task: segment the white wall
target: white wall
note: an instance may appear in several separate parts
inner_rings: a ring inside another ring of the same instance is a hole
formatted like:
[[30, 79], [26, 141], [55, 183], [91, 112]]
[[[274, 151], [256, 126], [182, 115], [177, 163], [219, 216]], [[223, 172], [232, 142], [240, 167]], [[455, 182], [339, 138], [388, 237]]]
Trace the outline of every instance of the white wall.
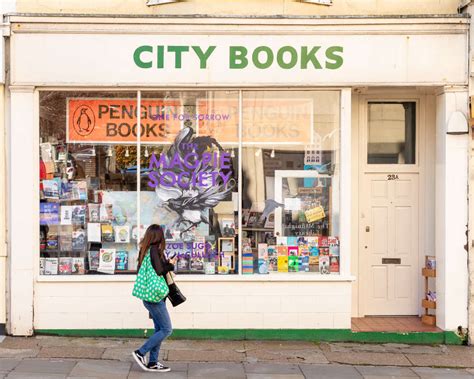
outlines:
[[[349, 282], [240, 282], [234, 281], [180, 282], [178, 277], [178, 285], [188, 299], [185, 303], [174, 309], [168, 302], [174, 329], [299, 329], [323, 329], [327, 328], [350, 329], [350, 319], [351, 287]], [[35, 329], [93, 329], [152, 328], [152, 323], [139, 300], [131, 296], [133, 282], [37, 282], [35, 289], [35, 306], [34, 325]]]
[[466, 229], [468, 210], [467, 198], [468, 178], [468, 151], [469, 139], [468, 134], [450, 135], [447, 128], [450, 118], [454, 112], [460, 111], [467, 116], [468, 93], [466, 88], [446, 88], [437, 98], [436, 131], [436, 246], [437, 270], [436, 286], [437, 292], [437, 325], [444, 330], [455, 330], [458, 326], [467, 327], [467, 305], [468, 290], [467, 253], [464, 248], [467, 241], [465, 233]]

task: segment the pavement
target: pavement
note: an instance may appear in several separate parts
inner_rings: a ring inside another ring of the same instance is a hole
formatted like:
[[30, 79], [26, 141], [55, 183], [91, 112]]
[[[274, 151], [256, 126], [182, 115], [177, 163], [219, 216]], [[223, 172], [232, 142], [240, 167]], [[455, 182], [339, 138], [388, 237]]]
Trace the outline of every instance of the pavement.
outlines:
[[373, 344], [345, 343], [321, 343], [298, 341], [227, 341], [195, 340], [169, 340], [164, 342], [160, 354], [160, 360], [172, 368], [171, 373], [148, 373], [141, 370], [132, 359], [131, 352], [143, 343], [145, 339], [117, 338], [92, 338], [38, 336], [29, 338], [19, 337], [6, 337], [0, 344], [0, 378], [145, 378], [159, 376], [165, 378], [229, 378], [266, 379], [335, 378], [339, 379], [360, 378], [372, 379], [439, 378], [474, 378], [474, 347], [437, 345]]

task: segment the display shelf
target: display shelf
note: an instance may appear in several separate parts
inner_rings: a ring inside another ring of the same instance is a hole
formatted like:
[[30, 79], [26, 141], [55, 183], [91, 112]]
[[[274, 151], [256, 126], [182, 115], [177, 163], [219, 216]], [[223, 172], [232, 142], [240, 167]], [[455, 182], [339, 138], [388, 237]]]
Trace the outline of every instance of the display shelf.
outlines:
[[[422, 299], [422, 306], [425, 310], [425, 313], [422, 317], [422, 323], [433, 326], [436, 325], [436, 315], [432, 314], [429, 314], [429, 310], [436, 310], [436, 301], [426, 300], [428, 299]], [[429, 290], [429, 278], [436, 278], [436, 269], [428, 268], [428, 262], [429, 258], [427, 255], [425, 258], [425, 266], [422, 270], [422, 275], [425, 280], [425, 297]]]

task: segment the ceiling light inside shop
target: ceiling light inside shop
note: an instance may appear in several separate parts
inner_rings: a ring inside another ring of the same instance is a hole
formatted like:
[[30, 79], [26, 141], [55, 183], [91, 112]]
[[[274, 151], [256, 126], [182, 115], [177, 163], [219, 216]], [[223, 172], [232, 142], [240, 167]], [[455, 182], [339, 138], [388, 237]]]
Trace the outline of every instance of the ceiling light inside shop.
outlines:
[[145, 147], [144, 154], [144, 156], [148, 158], [149, 156], [149, 154], [148, 147]]
[[270, 155], [271, 158], [275, 158], [275, 151], [273, 148]]
[[129, 149], [127, 146], [125, 153], [125, 157], [129, 157], [130, 156]]
[[112, 157], [113, 155], [113, 150], [111, 146], [110, 146], [107, 151], [107, 155], [108, 157]]
[[256, 150], [255, 155], [256, 156], [258, 156], [256, 157], [260, 156], [262, 150], [260, 148]]

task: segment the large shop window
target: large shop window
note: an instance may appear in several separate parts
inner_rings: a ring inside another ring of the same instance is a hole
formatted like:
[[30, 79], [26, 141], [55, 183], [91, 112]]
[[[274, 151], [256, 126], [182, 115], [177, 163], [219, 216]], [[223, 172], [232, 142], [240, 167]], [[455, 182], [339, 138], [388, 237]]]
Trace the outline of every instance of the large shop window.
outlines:
[[338, 274], [339, 270], [340, 96], [339, 91], [196, 91], [96, 92], [40, 91], [40, 275], [136, 274], [138, 242], [149, 224], [157, 223], [164, 227], [167, 244], [166, 254], [178, 257], [177, 274], [264, 274], [295, 273]]

